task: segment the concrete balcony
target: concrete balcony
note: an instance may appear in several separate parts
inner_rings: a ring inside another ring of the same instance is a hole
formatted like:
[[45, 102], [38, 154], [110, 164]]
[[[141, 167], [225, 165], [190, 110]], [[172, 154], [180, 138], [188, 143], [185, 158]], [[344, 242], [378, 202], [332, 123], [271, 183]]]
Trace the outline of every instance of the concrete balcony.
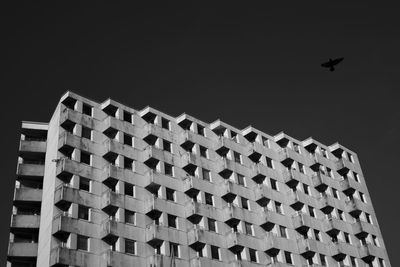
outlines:
[[206, 244], [209, 244], [219, 246], [225, 242], [225, 235], [220, 235], [215, 232], [212, 232], [204, 229], [195, 225], [194, 229], [189, 230], [187, 235], [188, 241], [188, 245], [192, 247], [193, 248], [199, 247], [203, 247], [205, 243]]
[[185, 216], [188, 220], [195, 224], [199, 223], [202, 218], [201, 211], [201, 204], [197, 202], [192, 200], [187, 206], [186, 204]]
[[99, 127], [100, 131], [104, 133], [106, 133], [111, 130], [109, 129], [116, 130], [126, 132], [135, 132], [139, 134], [143, 132], [142, 131], [138, 131], [137, 127], [130, 123], [116, 118], [111, 116], [108, 116], [102, 121], [100, 126]]
[[287, 220], [287, 216], [268, 209], [265, 207], [263, 213], [257, 215], [258, 221], [257, 225], [260, 225], [264, 230], [268, 231], [272, 230], [270, 228], [274, 226], [276, 224], [280, 225], [289, 226], [291, 222]]
[[64, 266], [66, 265], [92, 267], [97, 267], [102, 266], [104, 259], [97, 255], [93, 253], [81, 250], [71, 249], [64, 247], [57, 247], [50, 250], [50, 255], [49, 266]]
[[11, 242], [9, 243], [8, 252], [8, 259], [11, 261], [21, 258], [32, 258], [37, 257], [38, 249], [38, 243], [18, 242]]
[[183, 180], [183, 189], [182, 191], [188, 195], [190, 197], [192, 197], [197, 196], [197, 195], [200, 191], [199, 187], [200, 188], [202, 188], [202, 181], [198, 178], [192, 176], [188, 176], [187, 178]]
[[93, 177], [102, 177], [103, 173], [102, 170], [92, 167], [86, 164], [83, 164], [79, 162], [66, 158], [61, 158], [57, 163], [57, 167], [56, 174], [57, 178], [58, 178], [64, 181], [68, 181], [73, 177], [71, 176], [76, 175], [88, 178], [93, 179]]
[[339, 184], [342, 192], [348, 196], [353, 194], [356, 191], [360, 191], [362, 192], [364, 190], [362, 184], [357, 182], [352, 178], [347, 178], [339, 182]]
[[312, 185], [320, 192], [324, 192], [327, 188], [329, 186], [332, 184], [332, 179], [321, 172], [317, 172], [311, 177], [312, 183]]
[[353, 164], [346, 159], [345, 158], [341, 158], [337, 160], [335, 164], [336, 164], [336, 169], [338, 173], [342, 175], [346, 174], [349, 170], [354, 170]]
[[23, 229], [27, 229], [38, 230], [40, 225], [40, 215], [27, 215], [13, 214], [11, 222], [10, 229], [13, 233], [14, 230]]
[[298, 152], [289, 147], [285, 147], [279, 152], [279, 156], [281, 160], [281, 162], [289, 159], [297, 162], [300, 162], [306, 165], [310, 164], [312, 161], [308, 156], [304, 156]]
[[360, 220], [352, 224], [352, 230], [353, 234], [359, 237], [365, 237], [369, 234], [378, 235], [378, 229], [376, 226], [364, 221], [362, 221]]
[[326, 214], [327, 214], [331, 213], [335, 206], [336, 206], [334, 197], [330, 195], [325, 193], [324, 195], [318, 198], [317, 199], [318, 203], [318, 208], [324, 212]]
[[[197, 257], [189, 260], [189, 265], [187, 266], [196, 267], [211, 267], [209, 266], [218, 267], [223, 267], [227, 266], [227, 263], [209, 258], [205, 257]], [[155, 265], [158, 266], [170, 266], [168, 265]], [[228, 266], [232, 266], [234, 265], [230, 265]]]
[[371, 214], [372, 212], [369, 205], [356, 198], [353, 198], [353, 199], [345, 201], [345, 211], [349, 213], [354, 217], [358, 217], [359, 214], [363, 211], [367, 212]]
[[61, 240], [66, 239], [69, 233], [75, 233], [82, 234], [88, 236], [99, 238], [100, 232], [100, 227], [99, 225], [86, 220], [70, 217], [70, 215], [65, 212], [57, 215], [53, 218], [52, 227], [52, 234]]
[[315, 253], [319, 251], [320, 246], [320, 242], [317, 241], [313, 239], [309, 239], [299, 238], [301, 239], [297, 239], [297, 245], [299, 254], [306, 258], [312, 257]]
[[298, 212], [298, 213], [293, 216], [292, 218], [293, 228], [301, 232], [310, 228], [319, 228], [319, 224], [320, 224], [319, 220], [305, 213]]
[[184, 245], [187, 245], [187, 235], [186, 231], [181, 231], [175, 228], [168, 227], [164, 225], [157, 225], [153, 223], [147, 226], [145, 232], [145, 239], [144, 241], [152, 245], [155, 244], [159, 244], [164, 240], [168, 240], [172, 242], [177, 243]]
[[107, 190], [102, 194], [100, 208], [107, 213], [113, 213], [120, 207], [124, 207], [125, 203], [125, 196], [122, 194], [117, 193], [111, 190]]
[[261, 249], [260, 250], [264, 251], [270, 254], [274, 254], [278, 251], [282, 249], [293, 251], [297, 250], [297, 246], [295, 242], [286, 238], [280, 237], [275, 234], [271, 232], [269, 232], [266, 237], [260, 245]]
[[270, 187], [263, 184], [259, 184], [254, 190], [255, 200], [259, 205], [263, 207], [266, 206], [271, 199], [283, 202], [285, 201], [285, 196], [281, 193], [275, 190], [274, 190]]
[[46, 151], [46, 141], [36, 141], [24, 140], [20, 140], [19, 149], [19, 155], [23, 157], [28, 156], [38, 156], [36, 155], [44, 154]]
[[[149, 266], [147, 265], [146, 265], [148, 260], [138, 255], [134, 255], [115, 251], [109, 250], [106, 251], [106, 252], [102, 254], [101, 261], [107, 263], [106, 266], [120, 267], [131, 266]], [[162, 265], [152, 265], [155, 266], [164, 266]]]
[[234, 183], [230, 180], [225, 180], [223, 184], [221, 185], [220, 189], [221, 193], [220, 191], [221, 198], [223, 198], [226, 202], [230, 203], [234, 200], [237, 195], [238, 194]]
[[34, 164], [29, 164], [19, 163], [17, 167], [17, 179], [20, 180], [41, 180], [43, 179], [44, 171], [44, 165]]
[[331, 233], [335, 235], [341, 231], [343, 231], [347, 232], [348, 230], [349, 224], [346, 222], [337, 218], [331, 216], [331, 217], [325, 220], [323, 220], [322, 226], [322, 230], [327, 233]]
[[292, 170], [284, 170], [283, 173], [282, 178], [283, 182], [287, 184], [288, 186], [292, 188], [296, 186], [299, 182], [304, 182], [304, 179], [303, 179], [298, 171], [294, 169], [290, 169]]
[[386, 257], [385, 253], [385, 249], [381, 247], [378, 247], [370, 243], [367, 243], [367, 244], [359, 246], [359, 257], [367, 261], [372, 260], [376, 257], [380, 258], [384, 258]]
[[42, 189], [26, 188], [28, 187], [24, 188], [16, 188], [15, 190], [14, 199], [14, 203], [29, 202], [41, 202], [42, 200]]
[[70, 187], [69, 184], [62, 184], [55, 189], [54, 198], [54, 202], [56, 206], [63, 210], [67, 209], [71, 203], [76, 203], [81, 205], [99, 208], [99, 202], [98, 204], [99, 197], [86, 191], [80, 190], [79, 189]]
[[225, 237], [226, 247], [228, 248], [232, 251], [236, 251], [242, 249], [243, 247], [247, 247], [255, 249], [261, 248], [263, 244], [263, 240], [250, 235], [247, 235], [243, 233], [237, 232], [232, 232], [234, 231], [227, 233]]
[[140, 241], [144, 242], [143, 238], [137, 238], [142, 236], [143, 234], [143, 229], [139, 228], [132, 224], [128, 223], [121, 222], [110, 218], [107, 218], [107, 219], [103, 221], [100, 227], [100, 238], [104, 240], [105, 239], [111, 239], [115, 238], [116, 239], [119, 237], [123, 237]]
[[298, 190], [296, 191], [288, 191], [286, 195], [286, 203], [296, 210], [300, 210], [303, 206], [305, 204], [309, 205], [315, 203], [315, 200], [311, 197], [303, 192]]
[[[135, 174], [131, 169], [127, 169], [123, 168], [110, 164], [108, 164], [104, 169], [101, 176], [99, 180], [104, 183], [107, 183], [107, 181], [112, 180], [120, 180], [126, 182], [131, 182]], [[142, 181], [137, 181], [140, 182]]]
[[139, 151], [134, 148], [131, 146], [125, 145], [122, 143], [114, 139], [107, 139], [103, 144], [104, 149], [102, 153], [101, 154], [104, 158], [110, 161], [111, 161], [117, 157], [118, 155], [122, 155], [133, 159], [138, 160], [139, 156]]
[[329, 248], [329, 255], [336, 259], [341, 259], [345, 257], [346, 255], [350, 255], [354, 257], [358, 257], [358, 248], [350, 244], [341, 241], [337, 241], [339, 242], [332, 243], [328, 246]]

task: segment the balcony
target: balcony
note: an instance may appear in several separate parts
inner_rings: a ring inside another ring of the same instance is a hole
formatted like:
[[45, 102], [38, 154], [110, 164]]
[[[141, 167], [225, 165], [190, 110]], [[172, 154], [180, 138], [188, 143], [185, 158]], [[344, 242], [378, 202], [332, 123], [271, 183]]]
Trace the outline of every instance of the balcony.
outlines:
[[226, 202], [231, 203], [236, 197], [237, 193], [235, 189], [235, 184], [230, 180], [225, 180], [223, 184], [221, 186], [221, 198], [225, 200]]
[[293, 228], [297, 230], [299, 232], [304, 232], [310, 228], [315, 228], [315, 226], [319, 224], [319, 221], [316, 219], [307, 214], [299, 212], [292, 217]]
[[370, 233], [375, 235], [379, 234], [378, 233], [377, 227], [369, 223], [359, 220], [352, 224], [352, 230], [354, 234], [358, 237], [364, 238]]
[[73, 203], [82, 204], [80, 205], [95, 207], [99, 207], [98, 200], [98, 196], [92, 194], [86, 191], [80, 190], [76, 188], [72, 188], [69, 184], [61, 184], [55, 189], [54, 198], [54, 202], [57, 207], [63, 210], [68, 209], [70, 204]]
[[71, 215], [66, 212], [63, 212], [55, 216], [54, 216], [52, 224], [52, 234], [61, 240], [65, 240], [71, 232], [76, 233], [82, 234], [86, 236], [99, 237], [100, 227], [99, 225], [94, 223], [90, 221], [85, 220], [71, 217]]
[[35, 230], [39, 229], [40, 221], [40, 215], [29, 215], [13, 214], [12, 217], [10, 229], [12, 233], [14, 230], [23, 229], [30, 229]]
[[344, 180], [340, 181], [340, 186], [341, 190], [345, 195], [349, 196], [353, 195], [355, 191], [363, 191], [362, 185], [354, 180], [354, 179], [346, 177]]
[[145, 232], [145, 242], [149, 243], [150, 245], [154, 247], [157, 245], [161, 244], [164, 240], [168, 240], [175, 243], [179, 243], [182, 244], [182, 242], [186, 243], [187, 237], [187, 236], [186, 232], [178, 230], [178, 229], [165, 226], [166, 225], [158, 225], [154, 223], [147, 225]]
[[187, 178], [183, 180], [183, 192], [191, 198], [193, 198], [197, 196], [200, 191], [199, 188], [202, 188], [200, 181], [198, 178], [192, 176], [188, 176]]
[[114, 139], [107, 139], [103, 144], [104, 148], [103, 155], [102, 153], [103, 158], [104, 158], [110, 162], [114, 162], [118, 155], [128, 156], [130, 158], [138, 159], [138, 151], [136, 150], [131, 146], [125, 145], [122, 143]]
[[38, 141], [24, 140], [20, 140], [19, 149], [19, 155], [22, 157], [34, 157], [39, 156], [45, 153], [46, 151], [46, 141]]
[[120, 207], [124, 207], [125, 203], [125, 196], [121, 194], [115, 192], [111, 190], [107, 190], [102, 194], [101, 199], [101, 203], [100, 208], [105, 212], [108, 214], [114, 214]]
[[385, 258], [385, 251], [383, 248], [379, 247], [376, 246], [370, 243], [366, 243], [366, 244], [360, 246], [359, 249], [359, 254], [362, 259], [367, 262], [371, 261], [376, 257], [381, 258]]
[[337, 160], [336, 165], [336, 169], [339, 174], [343, 176], [344, 175], [346, 174], [351, 170], [355, 168], [352, 168], [352, 165], [347, 159], [343, 158], [341, 158]]
[[218, 235], [217, 233], [208, 231], [203, 228], [202, 228], [197, 225], [195, 225], [195, 227], [188, 232], [188, 245], [194, 249], [196, 250], [202, 248], [206, 244], [210, 244], [217, 245], [224, 241], [225, 236]]
[[345, 201], [345, 211], [349, 213], [354, 217], [356, 218], [360, 215], [362, 211], [365, 211], [370, 212], [365, 206], [367, 205], [360, 200], [356, 198], [353, 198], [353, 199]]
[[259, 248], [263, 244], [263, 240], [256, 237], [239, 232], [230, 231], [225, 237], [226, 243], [226, 247], [233, 251], [233, 252], [242, 250], [243, 247], [249, 247], [255, 249]]
[[289, 191], [287, 194], [287, 199], [286, 197], [287, 204], [291, 206], [294, 210], [299, 211], [303, 207], [305, 203], [309, 203], [310, 202], [310, 198], [308, 195], [301, 191]]
[[292, 188], [296, 187], [298, 183], [302, 181], [301, 176], [300, 178], [299, 172], [293, 169], [287, 170], [283, 171], [283, 177], [282, 175], [283, 181], [283, 182], [287, 184], [290, 188]]
[[66, 266], [64, 265], [71, 266], [76, 266], [95, 267], [102, 266], [104, 259], [93, 253], [81, 250], [71, 249], [65, 247], [56, 247], [51, 250], [50, 253], [49, 266]]
[[16, 188], [15, 191], [14, 199], [14, 203], [27, 202], [41, 202], [42, 200], [42, 189], [37, 189], [25, 187], [20, 187], [22, 188]]
[[[146, 260], [146, 258], [136, 255], [129, 254], [121, 252], [109, 250], [107, 250], [100, 258], [101, 263], [105, 262], [107, 267], [108, 266], [118, 267], [131, 266], [148, 266]], [[164, 266], [162, 265], [152, 265], [155, 266]]]
[[297, 243], [299, 254], [301, 254], [304, 258], [308, 258], [313, 257], [316, 252], [319, 251], [319, 242], [313, 239], [309, 239], [299, 238], [298, 240], [297, 238]]
[[57, 163], [57, 167], [56, 174], [57, 178], [65, 182], [69, 182], [73, 175], [76, 175], [89, 178], [96, 177], [102, 177], [103, 175], [103, 171], [85, 164], [66, 158], [61, 158]]
[[320, 172], [316, 172], [315, 175], [312, 175], [312, 183], [315, 188], [320, 192], [325, 192], [330, 183], [329, 179], [332, 179], [330, 178], [321, 172], [319, 171]]
[[356, 257], [358, 257], [358, 251], [356, 247], [350, 244], [340, 241], [329, 244], [329, 248], [330, 256], [332, 256], [336, 261], [340, 261], [342, 260], [348, 255]]
[[17, 179], [20, 180], [41, 180], [43, 179], [44, 171], [44, 165], [34, 164], [19, 163], [17, 167]]
[[202, 216], [200, 210], [201, 204], [197, 202], [192, 200], [192, 202], [191, 200], [187, 206], [186, 204], [186, 215], [185, 215], [188, 220], [194, 224], [198, 224], [202, 218]]
[[335, 200], [332, 196], [325, 193], [324, 195], [318, 198], [318, 204], [319, 208], [322, 212], [326, 214], [330, 214], [333, 210], [335, 206]]
[[8, 252], [8, 260], [11, 261], [22, 259], [26, 259], [33, 258], [37, 257], [38, 249], [38, 243], [24, 242], [11, 242], [9, 243]]

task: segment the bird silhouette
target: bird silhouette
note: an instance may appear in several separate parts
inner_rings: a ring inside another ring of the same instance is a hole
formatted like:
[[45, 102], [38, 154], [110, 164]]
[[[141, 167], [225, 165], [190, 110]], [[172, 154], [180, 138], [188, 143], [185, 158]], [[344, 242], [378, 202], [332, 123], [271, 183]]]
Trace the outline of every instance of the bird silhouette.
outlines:
[[329, 59], [329, 61], [321, 64], [321, 67], [328, 68], [329, 68], [330, 71], [334, 71], [335, 70], [334, 66], [340, 63], [344, 58], [345, 57], [340, 57], [342, 58], [333, 59], [335, 60]]

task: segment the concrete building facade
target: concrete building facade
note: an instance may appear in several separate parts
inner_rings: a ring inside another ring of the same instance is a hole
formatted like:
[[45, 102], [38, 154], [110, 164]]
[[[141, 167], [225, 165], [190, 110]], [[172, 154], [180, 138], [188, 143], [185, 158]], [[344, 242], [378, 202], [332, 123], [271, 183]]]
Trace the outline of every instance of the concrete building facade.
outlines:
[[352, 266], [391, 267], [360, 165], [356, 154], [338, 143], [326, 146], [311, 138], [299, 141], [283, 133], [270, 136], [252, 127], [239, 130], [219, 120], [212, 123], [205, 123], [186, 114], [175, 118], [149, 107], [138, 111], [112, 100], [97, 103], [68, 91], [60, 100], [49, 123], [23, 122], [22, 127], [7, 260], [11, 267], [84, 266], [92, 267], [127, 266], [275, 266]]

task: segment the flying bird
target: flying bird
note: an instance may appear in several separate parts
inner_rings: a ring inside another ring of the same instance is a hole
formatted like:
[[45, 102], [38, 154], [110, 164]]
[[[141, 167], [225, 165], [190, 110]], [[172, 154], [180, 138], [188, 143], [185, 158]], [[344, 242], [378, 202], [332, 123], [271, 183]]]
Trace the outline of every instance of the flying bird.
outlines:
[[334, 66], [340, 63], [344, 58], [345, 57], [340, 57], [342, 58], [333, 59], [335, 60], [329, 59], [329, 61], [321, 64], [322, 67], [329, 68], [330, 71], [334, 71], [335, 70]]

